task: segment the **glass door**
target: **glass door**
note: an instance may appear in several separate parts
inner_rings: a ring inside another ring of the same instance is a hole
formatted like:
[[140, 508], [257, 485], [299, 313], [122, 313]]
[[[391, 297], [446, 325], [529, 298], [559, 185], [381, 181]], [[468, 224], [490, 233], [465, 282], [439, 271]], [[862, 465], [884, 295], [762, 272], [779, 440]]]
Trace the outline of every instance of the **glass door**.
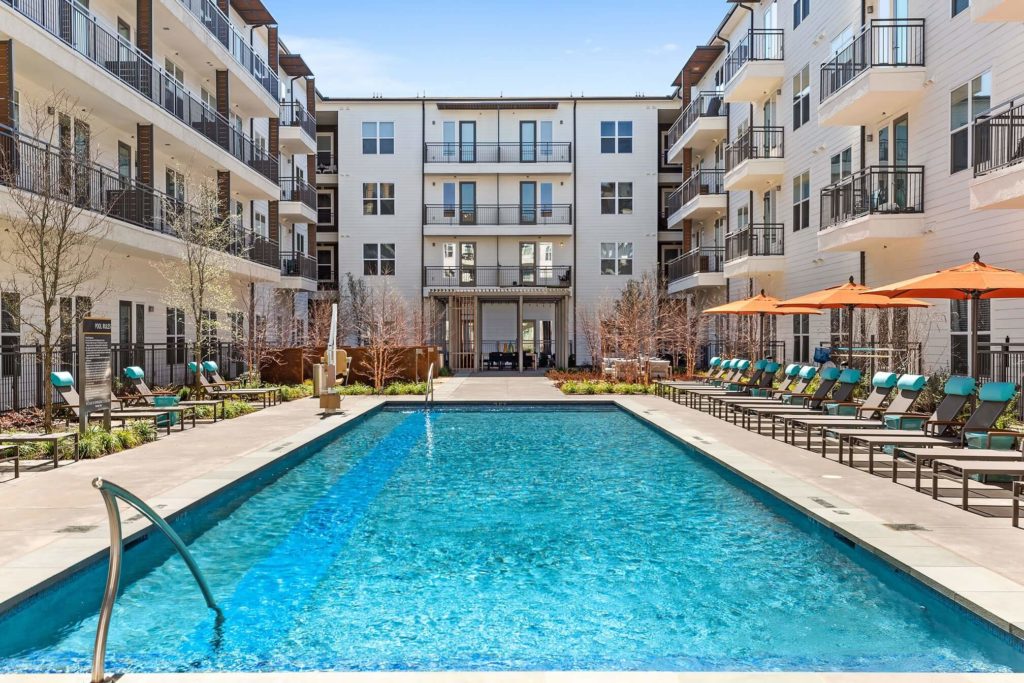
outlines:
[[457, 156], [458, 143], [456, 137], [456, 123], [453, 121], [444, 121], [442, 124], [442, 161], [448, 162], [452, 162], [456, 160]]
[[537, 263], [536, 256], [536, 243], [530, 242], [520, 242], [520, 285], [525, 286], [532, 286], [537, 284], [537, 276], [536, 267]]
[[519, 225], [532, 225], [537, 223], [537, 186], [536, 182], [530, 181], [521, 181], [520, 186], [519, 211]]
[[554, 258], [553, 254], [554, 244], [551, 242], [542, 242], [538, 244], [537, 252], [539, 271], [539, 281], [544, 284], [551, 285], [554, 278]]
[[473, 121], [461, 121], [459, 124], [459, 161], [465, 163], [472, 163], [476, 161], [476, 123]]
[[879, 65], [903, 65], [908, 63], [909, 53], [909, 28], [906, 22], [895, 21], [909, 18], [909, 0], [880, 0], [879, 9], [880, 25], [875, 25], [873, 38], [876, 43], [874, 57]]
[[461, 242], [459, 248], [460, 285], [470, 287], [476, 286], [477, 282], [476, 273], [476, 245], [472, 242]]
[[537, 160], [536, 152], [537, 132], [537, 125], [536, 121], [520, 121], [520, 161], [529, 163]]
[[543, 161], [550, 161], [553, 157], [553, 121], [542, 121], [540, 124], [540, 142], [538, 150], [539, 159]]
[[459, 183], [459, 200], [460, 212], [459, 223], [462, 225], [475, 225], [477, 221], [476, 190], [476, 183], [463, 181]]
[[909, 121], [906, 114], [897, 119], [893, 124], [893, 156], [894, 162], [893, 199], [898, 210], [905, 210], [910, 202], [908, 197], [909, 181], [907, 168], [909, 161]]

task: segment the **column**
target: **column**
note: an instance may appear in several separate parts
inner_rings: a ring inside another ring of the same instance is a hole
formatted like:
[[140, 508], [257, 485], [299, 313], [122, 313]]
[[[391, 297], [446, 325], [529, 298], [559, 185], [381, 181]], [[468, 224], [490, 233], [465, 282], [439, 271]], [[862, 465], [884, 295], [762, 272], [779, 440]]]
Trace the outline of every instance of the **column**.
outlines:
[[14, 72], [14, 49], [12, 40], [0, 41], [0, 125], [13, 128]]
[[230, 205], [231, 207], [231, 180], [229, 171], [217, 171], [218, 202], [220, 215], [221, 219], [228, 219], [231, 214]]
[[[152, 124], [137, 124], [136, 142], [137, 146], [136, 155], [137, 159], [136, 178], [141, 185], [155, 188], [154, 135], [154, 129]], [[149, 192], [137, 193], [139, 199], [141, 218], [146, 225], [152, 225], [156, 215], [155, 196]]]
[[523, 338], [522, 332], [523, 312], [523, 297], [520, 295], [517, 302], [517, 326], [516, 333], [518, 356], [518, 368], [521, 374], [524, 370], [524, 361]]
[[217, 112], [230, 124], [217, 126], [217, 142], [223, 148], [230, 151], [231, 146], [230, 113], [229, 99], [230, 95], [229, 75], [227, 70], [218, 70], [216, 73], [216, 98]]
[[271, 71], [276, 75], [279, 67], [279, 51], [278, 26], [270, 26], [267, 28], [268, 36], [268, 56], [267, 63]]
[[153, 57], [153, 9], [152, 0], [136, 0], [136, 45], [140, 51], [150, 57]]
[[279, 240], [280, 231], [279, 202], [275, 200], [268, 202], [268, 228], [270, 241], [277, 243]]

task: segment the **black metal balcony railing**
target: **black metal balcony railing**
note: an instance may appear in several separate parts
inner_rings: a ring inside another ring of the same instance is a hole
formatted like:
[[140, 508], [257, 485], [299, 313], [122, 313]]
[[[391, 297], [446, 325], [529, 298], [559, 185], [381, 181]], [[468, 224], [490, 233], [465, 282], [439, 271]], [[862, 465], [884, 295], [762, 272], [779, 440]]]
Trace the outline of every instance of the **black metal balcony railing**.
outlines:
[[70, 0], [0, 0], [9, 5], [51, 34], [130, 87], [227, 151], [236, 158], [276, 183], [278, 170], [277, 159], [255, 144], [252, 139], [232, 126], [227, 119], [198, 99], [180, 83], [154, 64], [150, 58], [115, 32], [105, 27], [81, 5]]
[[784, 128], [780, 126], [774, 126], [768, 127], [759, 126], [749, 128], [733, 143], [726, 148], [726, 170], [731, 171], [743, 162], [753, 159], [784, 159]]
[[1024, 96], [1001, 104], [974, 119], [972, 126], [974, 175], [977, 177], [1024, 162]]
[[725, 169], [701, 168], [694, 172], [688, 180], [666, 199], [666, 209], [670, 215], [699, 196], [725, 193], [724, 182]]
[[302, 252], [282, 252], [280, 255], [282, 276], [299, 277], [313, 281], [317, 280], [317, 263], [316, 259]]
[[703, 117], [723, 117], [728, 115], [728, 103], [724, 102], [721, 93], [714, 91], [702, 91], [696, 95], [669, 130], [667, 137], [667, 147], [671, 148], [696, 121]]
[[751, 29], [737, 44], [727, 57], [721, 69], [721, 76], [719, 82], [726, 84], [735, 77], [742, 67], [749, 62], [760, 61], [781, 61], [784, 56], [784, 31], [780, 29]]
[[424, 158], [427, 163], [536, 163], [571, 162], [571, 142], [546, 142], [524, 143], [517, 142], [495, 143], [475, 143], [429, 142], [424, 144]]
[[[174, 235], [174, 220], [183, 212], [195, 212], [190, 205], [86, 159], [80, 159], [71, 151], [62, 151], [47, 143], [0, 126], [0, 184], [11, 185], [21, 190], [55, 198], [136, 226], [164, 234]], [[239, 226], [233, 229], [230, 241], [225, 250], [229, 253], [262, 264], [277, 268], [277, 245]]]
[[316, 137], [316, 122], [314, 117], [310, 115], [308, 111], [297, 102], [292, 102], [282, 101], [280, 104], [280, 122], [282, 126], [297, 127], [306, 133], [315, 141]]
[[529, 287], [564, 288], [571, 286], [571, 266], [458, 266], [454, 267], [434, 266], [425, 266], [424, 271], [425, 283], [426, 287], [442, 287], [446, 288], [467, 287], [495, 287], [506, 288]]
[[338, 171], [336, 160], [332, 152], [317, 152], [316, 158], [317, 170], [317, 174], [336, 174]]
[[760, 223], [749, 225], [742, 229], [726, 236], [725, 260], [730, 261], [745, 257], [770, 256], [784, 256], [784, 225], [780, 223]]
[[670, 283], [699, 273], [711, 273], [722, 272], [724, 263], [725, 247], [699, 247], [669, 262], [666, 266], [666, 278]]
[[463, 206], [451, 204], [449, 205], [424, 205], [424, 225], [568, 225], [572, 223], [572, 204], [502, 205], [481, 205]]
[[239, 64], [275, 99], [279, 96], [279, 83], [278, 76], [254, 50], [213, 0], [179, 0], [228, 51]]
[[300, 202], [313, 209], [317, 209], [317, 194], [316, 189], [303, 179], [296, 177], [285, 177], [280, 179], [281, 197], [281, 201], [292, 202]]
[[925, 19], [875, 19], [830, 61], [822, 65], [820, 73], [820, 101], [824, 101], [850, 83], [860, 74], [873, 67], [896, 67], [925, 66]]
[[869, 214], [897, 214], [920, 213], [924, 212], [924, 166], [871, 166], [821, 190], [820, 199], [821, 230], [826, 229]]

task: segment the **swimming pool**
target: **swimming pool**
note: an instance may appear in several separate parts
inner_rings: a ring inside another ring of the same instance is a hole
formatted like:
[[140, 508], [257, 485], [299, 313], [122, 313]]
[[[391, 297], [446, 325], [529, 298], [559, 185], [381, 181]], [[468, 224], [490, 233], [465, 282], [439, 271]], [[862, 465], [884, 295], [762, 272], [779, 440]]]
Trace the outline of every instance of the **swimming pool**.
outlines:
[[[582, 408], [469, 406], [431, 410], [387, 408], [338, 431], [322, 446], [292, 458], [174, 521], [206, 574], [226, 619], [218, 629], [182, 561], [155, 535], [127, 550], [124, 587], [114, 612], [108, 654], [110, 671], [476, 670], [678, 670], [1022, 671], [1024, 660], [1019, 644], [859, 549], [835, 541], [830, 531], [719, 469], [703, 456], [615, 407]], [[0, 672], [87, 671], [106, 564], [81, 572], [0, 620]]]

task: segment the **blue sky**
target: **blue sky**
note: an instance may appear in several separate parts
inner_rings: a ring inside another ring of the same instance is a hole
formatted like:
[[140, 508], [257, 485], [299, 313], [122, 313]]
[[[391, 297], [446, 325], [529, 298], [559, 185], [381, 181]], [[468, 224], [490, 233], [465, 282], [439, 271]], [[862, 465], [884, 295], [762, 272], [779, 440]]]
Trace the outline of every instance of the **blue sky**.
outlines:
[[725, 0], [445, 0], [379, 0], [371, 2], [348, 0], [264, 0], [280, 25], [284, 41], [292, 52], [301, 52], [316, 74], [318, 89], [326, 95], [360, 97], [380, 93], [387, 97], [426, 95], [433, 96], [598, 95], [669, 94], [671, 82], [695, 44], [706, 41], [725, 12]]

